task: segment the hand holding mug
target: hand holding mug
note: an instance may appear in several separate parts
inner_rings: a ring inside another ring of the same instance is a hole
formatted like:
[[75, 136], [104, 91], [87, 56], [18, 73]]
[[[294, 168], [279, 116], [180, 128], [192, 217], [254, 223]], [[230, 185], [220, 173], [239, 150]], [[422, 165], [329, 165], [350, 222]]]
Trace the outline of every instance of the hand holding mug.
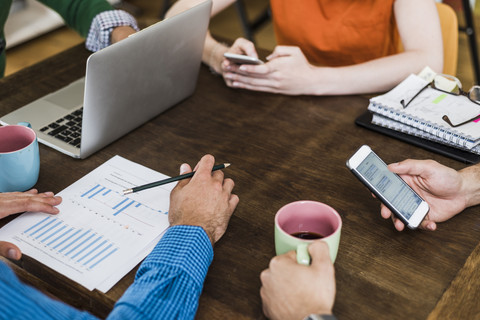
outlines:
[[339, 245], [342, 223], [340, 215], [334, 209], [327, 205], [316, 201], [297, 201], [288, 204], [281, 208], [277, 213], [275, 217], [275, 242], [276, 254], [280, 255], [292, 250], [296, 250], [298, 263], [306, 265], [310, 265], [310, 257], [308, 253], [308, 246], [313, 240], [320, 239], [328, 244], [332, 263], [335, 261]]
[[260, 292], [264, 314], [270, 319], [302, 319], [311, 314], [331, 314], [335, 296], [335, 283], [334, 270], [329, 253], [328, 245], [323, 240], [316, 240], [309, 245], [308, 250], [312, 258], [312, 265], [306, 266], [297, 263], [295, 252], [291, 251], [273, 258], [270, 263], [269, 268], [263, 271], [260, 276], [262, 284]]

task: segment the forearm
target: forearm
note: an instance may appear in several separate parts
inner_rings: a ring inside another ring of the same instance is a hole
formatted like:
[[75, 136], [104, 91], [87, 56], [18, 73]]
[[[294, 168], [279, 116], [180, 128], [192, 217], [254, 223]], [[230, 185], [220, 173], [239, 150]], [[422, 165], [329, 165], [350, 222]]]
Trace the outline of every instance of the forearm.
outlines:
[[462, 189], [461, 193], [465, 196], [466, 200], [466, 207], [474, 206], [480, 204], [480, 163], [472, 166], [465, 168], [459, 171], [462, 178]]
[[410, 73], [418, 73], [427, 65], [440, 74], [443, 70], [443, 50], [441, 30], [434, 0], [396, 0], [394, 6], [395, 19], [404, 51], [397, 54], [383, 57], [356, 65], [337, 68], [327, 68], [324, 73], [320, 72], [317, 81], [320, 85], [316, 87], [316, 94], [326, 95], [331, 94], [354, 94], [383, 92], [389, 90], [406, 78]]
[[418, 52], [405, 52], [377, 59], [356, 65], [341, 67], [315, 67], [315, 81], [311, 82], [314, 86], [311, 91], [306, 94], [325, 95], [359, 94], [385, 92], [391, 89], [412, 73], [418, 73], [427, 65], [431, 67], [438, 72], [442, 70], [437, 58], [431, 58], [429, 54]]
[[[218, 72], [220, 71], [220, 65], [223, 60], [223, 53], [227, 51], [228, 47], [222, 44], [213, 38], [209, 31], [207, 32], [202, 57], [203, 62], [211, 67]], [[166, 14], [166, 18], [173, 16], [186, 10], [191, 8], [200, 3], [206, 0], [179, 0], [170, 8]], [[234, 0], [213, 0], [212, 7], [211, 18], [217, 14], [236, 1]]]
[[198, 302], [203, 286], [203, 282], [213, 257], [213, 249], [208, 237], [202, 228], [190, 226], [178, 226], [169, 228], [155, 248], [142, 264], [139, 269], [134, 282], [116, 304], [109, 318], [142, 319], [148, 318], [155, 319], [193, 319], [198, 306]]

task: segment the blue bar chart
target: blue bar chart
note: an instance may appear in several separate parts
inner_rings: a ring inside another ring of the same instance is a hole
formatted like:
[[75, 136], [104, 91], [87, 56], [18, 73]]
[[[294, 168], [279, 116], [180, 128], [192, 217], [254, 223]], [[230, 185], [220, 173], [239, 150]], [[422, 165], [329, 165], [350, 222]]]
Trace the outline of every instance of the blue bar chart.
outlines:
[[161, 214], [168, 214], [168, 211], [159, 210], [135, 200], [99, 184], [96, 184], [81, 194], [80, 198], [84, 200], [89, 200], [94, 201], [98, 204], [102, 204], [103, 206], [99, 208], [104, 213], [108, 212], [114, 216], [117, 216], [123, 213], [127, 213], [137, 218], [144, 216], [145, 210], [152, 214], [160, 213]]
[[89, 269], [93, 269], [99, 264], [106, 260], [116, 252], [118, 248], [113, 242], [107, 239], [102, 235], [97, 233], [91, 229], [83, 229], [70, 226], [63, 221], [52, 216], [48, 216], [39, 222], [26, 229], [23, 233], [24, 236], [34, 239], [49, 249], [57, 253], [69, 258], [75, 262]]

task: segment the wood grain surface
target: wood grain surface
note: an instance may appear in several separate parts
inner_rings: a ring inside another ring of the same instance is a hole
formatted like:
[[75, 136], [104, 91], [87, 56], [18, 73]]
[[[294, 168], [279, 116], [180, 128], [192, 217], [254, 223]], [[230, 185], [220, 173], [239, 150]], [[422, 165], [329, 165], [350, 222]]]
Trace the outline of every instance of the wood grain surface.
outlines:
[[[435, 309], [430, 318], [441, 317], [450, 306], [456, 306], [458, 313], [450, 312], [465, 320], [460, 310], [467, 304], [472, 312], [480, 312], [478, 304], [478, 245], [480, 237], [480, 216], [478, 208], [470, 208], [450, 221], [440, 224], [436, 232], [412, 231], [396, 232], [391, 222], [380, 217], [379, 204], [346, 168], [345, 162], [361, 144], [368, 144], [388, 163], [410, 158], [424, 159], [431, 158], [459, 170], [464, 164], [356, 126], [353, 120], [367, 109], [368, 101], [365, 97], [353, 96], [316, 97], [310, 96], [285, 96], [231, 89], [225, 86], [221, 77], [212, 74], [202, 65], [196, 91], [192, 96], [84, 160], [76, 160], [42, 145], [40, 149], [41, 170], [37, 188], [42, 191], [60, 191], [116, 154], [171, 176], [178, 175], [180, 163], [187, 162], [194, 166], [203, 154], [210, 153], [216, 157], [217, 163], [230, 162], [231, 166], [223, 172], [237, 183], [234, 190], [241, 200], [225, 234], [215, 247], [215, 256], [207, 276], [197, 315], [197, 319], [263, 319], [259, 290], [260, 284], [259, 275], [274, 254], [273, 233], [274, 215], [279, 208], [289, 202], [306, 199], [324, 202], [336, 209], [342, 217], [343, 225], [339, 251], [336, 262], [337, 295], [334, 312], [339, 319], [425, 319]], [[0, 115], [5, 114], [84, 75], [87, 52], [81, 45], [0, 81]], [[55, 297], [104, 318], [134, 278], [134, 269], [106, 294], [86, 289], [28, 257], [13, 266], [21, 279]], [[476, 288], [476, 300], [458, 294], [467, 284]]]

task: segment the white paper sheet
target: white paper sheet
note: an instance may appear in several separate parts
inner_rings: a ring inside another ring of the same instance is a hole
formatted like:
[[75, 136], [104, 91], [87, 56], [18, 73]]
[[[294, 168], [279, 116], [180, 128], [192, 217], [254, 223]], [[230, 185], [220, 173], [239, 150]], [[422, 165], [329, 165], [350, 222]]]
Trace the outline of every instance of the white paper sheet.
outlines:
[[107, 291], [142, 260], [152, 249], [168, 226], [169, 196], [174, 183], [123, 196], [122, 190], [167, 178], [167, 176], [125, 159], [119, 156], [115, 156], [58, 194], [63, 198], [58, 216], [41, 213], [25, 213], [0, 229], [0, 240], [12, 242], [19, 246], [23, 253], [37, 260], [91, 290], [96, 288], [103, 292]]

